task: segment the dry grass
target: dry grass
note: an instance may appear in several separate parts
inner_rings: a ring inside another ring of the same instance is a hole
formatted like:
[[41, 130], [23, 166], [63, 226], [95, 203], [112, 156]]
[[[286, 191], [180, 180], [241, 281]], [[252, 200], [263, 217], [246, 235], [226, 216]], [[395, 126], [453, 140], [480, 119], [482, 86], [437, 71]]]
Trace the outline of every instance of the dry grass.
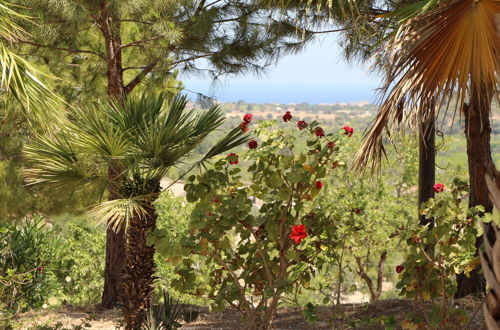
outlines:
[[[334, 329], [338, 330], [357, 329], [384, 329], [383, 320], [391, 316], [395, 318], [399, 329], [401, 323], [409, 312], [416, 312], [412, 300], [395, 299], [381, 301], [371, 304], [345, 304], [337, 309], [333, 307], [318, 307], [318, 321], [314, 323], [307, 323], [304, 319], [301, 310], [297, 308], [280, 308], [277, 316], [273, 325], [274, 329], [292, 330], [311, 329]], [[66, 307], [55, 310], [45, 310], [22, 314], [18, 319], [16, 329], [26, 329], [38, 325], [55, 324], [59, 322], [65, 327], [70, 328], [88, 323], [89, 327], [84, 329], [93, 329], [112, 330], [119, 329], [122, 322], [120, 310], [103, 310], [96, 307]], [[181, 329], [239, 329], [241, 325], [241, 316], [239, 312], [229, 309], [219, 313], [210, 313], [206, 307], [192, 307], [200, 312], [198, 319], [194, 322], [184, 325]], [[466, 310], [470, 317], [474, 315], [472, 322], [466, 327], [450, 327], [450, 329], [474, 329], [478, 330], [484, 328], [484, 321], [481, 306], [483, 299], [464, 298], [456, 301], [456, 305]]]

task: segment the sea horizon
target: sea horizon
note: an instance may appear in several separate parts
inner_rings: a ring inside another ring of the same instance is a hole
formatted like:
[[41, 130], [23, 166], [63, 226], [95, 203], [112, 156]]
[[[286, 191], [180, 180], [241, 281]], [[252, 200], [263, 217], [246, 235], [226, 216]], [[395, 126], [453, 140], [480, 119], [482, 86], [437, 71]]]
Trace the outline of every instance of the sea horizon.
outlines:
[[307, 83], [302, 84], [290, 83], [243, 83], [239, 82], [235, 83], [223, 83], [213, 84], [209, 82], [195, 81], [184, 82], [185, 90], [191, 99], [196, 99], [198, 94], [214, 98], [218, 101], [228, 103], [242, 101], [246, 103], [263, 104], [298, 104], [302, 103], [317, 104], [355, 103], [356, 102], [367, 101], [371, 104], [376, 103], [377, 98], [376, 91], [377, 85], [370, 83], [363, 85], [313, 84]]

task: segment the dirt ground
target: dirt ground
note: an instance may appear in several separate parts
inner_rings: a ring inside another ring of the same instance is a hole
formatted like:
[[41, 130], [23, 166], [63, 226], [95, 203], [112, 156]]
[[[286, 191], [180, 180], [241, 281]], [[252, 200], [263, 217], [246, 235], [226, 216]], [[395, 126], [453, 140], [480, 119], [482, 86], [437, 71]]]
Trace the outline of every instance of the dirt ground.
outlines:
[[[273, 324], [273, 329], [293, 330], [308, 329], [385, 329], [384, 321], [393, 317], [396, 321], [396, 329], [401, 329], [401, 324], [408, 313], [414, 310], [412, 302], [407, 300], [385, 300], [370, 304], [345, 304], [336, 309], [335, 307], [318, 307], [318, 321], [311, 323], [306, 322], [300, 309], [292, 308], [280, 308]], [[27, 313], [20, 315], [16, 321], [15, 329], [31, 329], [38, 325], [55, 325], [59, 322], [59, 329], [63, 330], [97, 329], [110, 330], [123, 329], [120, 310], [102, 310], [97, 307], [66, 307], [55, 310], [46, 310]], [[240, 314], [234, 310], [229, 310], [219, 313], [209, 313], [207, 309], [202, 307], [191, 307], [200, 313], [197, 319], [193, 322], [183, 325], [181, 329], [240, 329]], [[470, 324], [455, 329], [485, 329], [481, 310], [482, 299], [464, 299], [456, 302], [456, 305], [467, 310]]]

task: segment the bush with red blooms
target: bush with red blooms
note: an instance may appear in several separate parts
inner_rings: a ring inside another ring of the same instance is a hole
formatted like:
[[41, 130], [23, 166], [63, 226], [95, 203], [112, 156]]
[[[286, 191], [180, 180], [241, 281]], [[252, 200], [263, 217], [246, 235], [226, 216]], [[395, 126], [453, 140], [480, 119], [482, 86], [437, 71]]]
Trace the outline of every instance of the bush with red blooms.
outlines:
[[[464, 197], [468, 195], [468, 183], [459, 179], [455, 179], [445, 193], [441, 193], [421, 205], [420, 214], [433, 221], [433, 227], [421, 226], [416, 224], [414, 230], [408, 232], [406, 237], [410, 250], [406, 255], [406, 260], [401, 266], [400, 280], [396, 286], [401, 290], [400, 294], [415, 300], [417, 306], [426, 301], [435, 301], [440, 303], [435, 306], [436, 313], [427, 317], [437, 328], [446, 329], [450, 321], [456, 321], [461, 318], [460, 311], [447, 304], [453, 297], [457, 289], [456, 278], [457, 274], [463, 273], [467, 276], [480, 265], [479, 257], [475, 255], [476, 249], [475, 245], [477, 237], [482, 235], [481, 222], [491, 221], [491, 215], [480, 216], [485, 212], [482, 206], [469, 207], [467, 199]], [[444, 184], [438, 184], [434, 186], [436, 192], [443, 192]], [[452, 328], [463, 328], [463, 325]]]
[[[216, 265], [211, 275], [210, 291], [205, 294], [214, 301], [213, 309], [220, 309], [231, 306], [241, 311], [244, 315], [243, 321], [254, 328], [269, 329], [281, 298], [299, 288], [308, 286], [322, 260], [321, 238], [325, 231], [323, 215], [316, 213], [316, 197], [329, 187], [321, 181], [336, 170], [333, 164], [339, 161], [338, 154], [328, 146], [329, 141], [340, 143], [342, 135], [323, 134], [321, 138], [315, 133], [318, 123], [312, 123], [303, 129], [298, 138], [295, 125], [279, 130], [275, 121], [261, 123], [255, 130], [260, 142], [258, 149], [255, 140], [250, 141], [248, 151], [240, 156], [249, 162], [248, 174], [243, 181], [241, 167], [235, 165], [235, 155], [220, 160], [204, 173], [188, 178], [185, 188], [188, 202], [195, 204], [186, 236], [173, 241], [162, 238], [161, 231], [152, 232], [152, 240], [164, 256], [175, 262], [182, 262], [192, 268], [190, 273], [180, 274], [180, 286], [194, 292], [193, 278], [185, 274], [196, 274], [196, 264], [189, 261], [192, 255], [204, 256], [209, 263]], [[291, 114], [287, 113], [283, 118], [291, 121]], [[306, 144], [296, 140], [305, 138]]]

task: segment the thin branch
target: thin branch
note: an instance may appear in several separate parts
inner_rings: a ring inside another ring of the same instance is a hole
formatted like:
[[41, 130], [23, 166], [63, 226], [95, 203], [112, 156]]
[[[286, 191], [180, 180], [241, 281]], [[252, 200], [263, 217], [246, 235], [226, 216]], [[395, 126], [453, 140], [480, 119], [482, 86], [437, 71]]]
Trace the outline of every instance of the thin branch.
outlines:
[[152, 38], [143, 39], [131, 42], [120, 46], [121, 50], [122, 49], [130, 47], [137, 46], [141, 44], [156, 40], [164, 37], [164, 35], [158, 35], [160, 36], [150, 37]]
[[19, 40], [20, 43], [23, 43], [32, 45], [38, 47], [49, 48], [54, 50], [58, 50], [65, 51], [71, 53], [84, 53], [91, 54], [97, 56], [101, 58], [103, 57], [103, 55], [97, 52], [88, 50], [75, 49], [60, 47], [55, 47], [48, 45], [46, 45], [30, 41], [23, 40]]
[[143, 24], [149, 25], [153, 25], [154, 23], [155, 22], [144, 21], [132, 19], [122, 19], [117, 21], [122, 22], [131, 22]]
[[128, 93], [134, 89], [142, 80], [142, 79], [156, 67], [160, 60], [158, 59], [144, 67], [144, 69], [131, 81], [124, 88], [126, 93]]
[[320, 31], [308, 31], [309, 33], [316, 34], [322, 34], [331, 33], [340, 32], [348, 30], [348, 28], [343, 28], [341, 29], [328, 30]]

